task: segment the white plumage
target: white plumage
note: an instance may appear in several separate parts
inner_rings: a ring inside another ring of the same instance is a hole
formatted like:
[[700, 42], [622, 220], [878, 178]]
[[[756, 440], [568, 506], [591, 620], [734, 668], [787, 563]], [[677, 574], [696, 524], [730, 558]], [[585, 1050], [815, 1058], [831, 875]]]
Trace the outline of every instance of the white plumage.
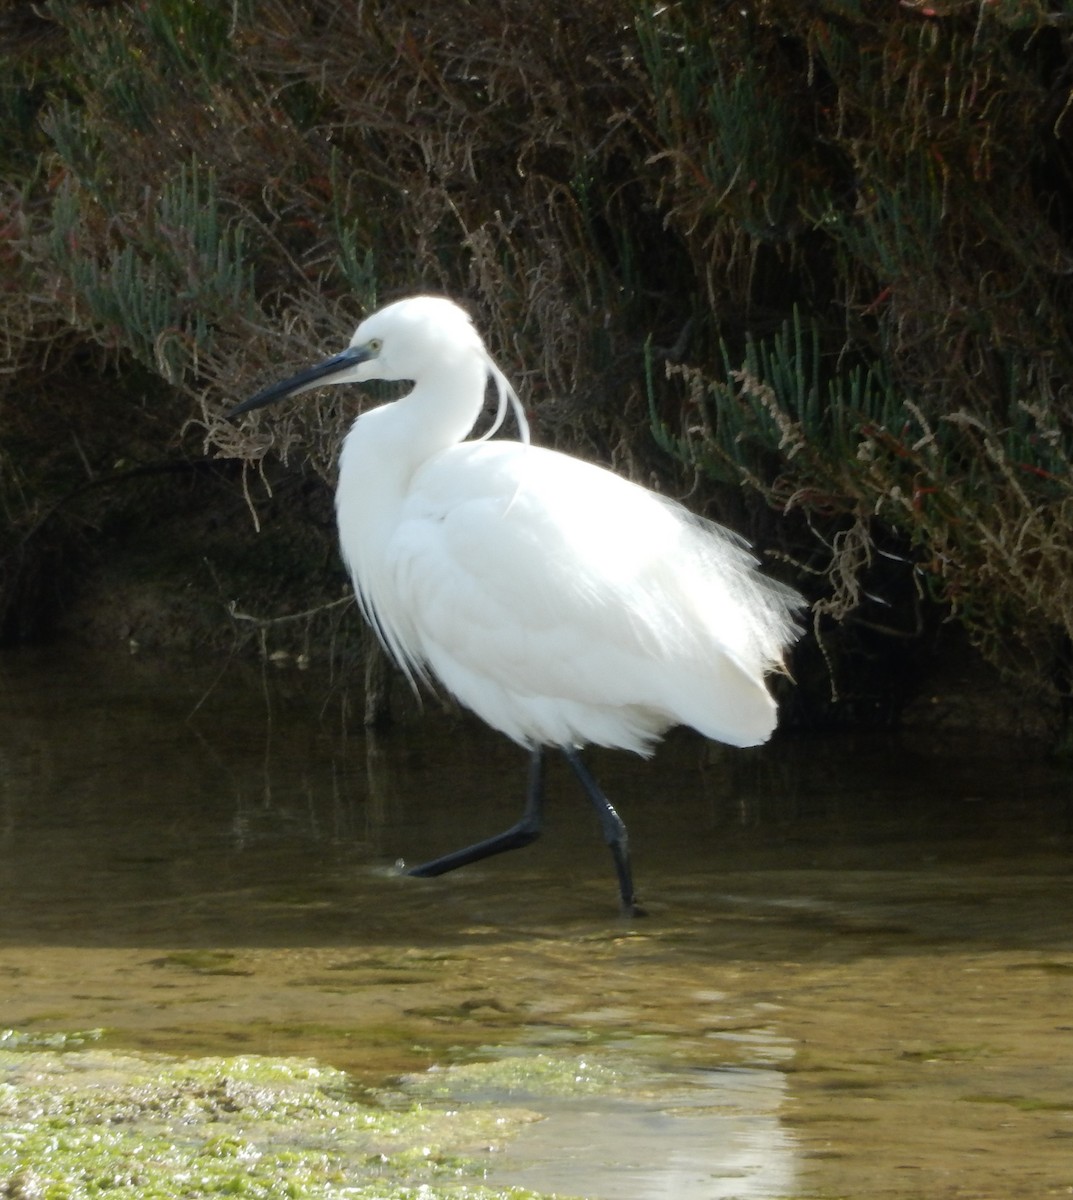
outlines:
[[[683, 723], [718, 741], [744, 747], [766, 741], [776, 724], [776, 707], [764, 681], [798, 633], [794, 618], [803, 601], [794, 591], [761, 575], [746, 545], [734, 534], [602, 468], [558, 452], [531, 446], [521, 406], [464, 312], [449, 300], [421, 295], [389, 305], [363, 321], [344, 353], [257, 395], [233, 412], [245, 411], [320, 384], [385, 379], [413, 380], [409, 394], [358, 417], [342, 445], [336, 503], [342, 553], [364, 611], [390, 653], [413, 681], [432, 676], [484, 721], [537, 754], [547, 745], [563, 749], [577, 769], [575, 749], [589, 743], [647, 753], [667, 727]], [[481, 411], [490, 374], [500, 395], [496, 429], [512, 405], [525, 441], [466, 440]]]

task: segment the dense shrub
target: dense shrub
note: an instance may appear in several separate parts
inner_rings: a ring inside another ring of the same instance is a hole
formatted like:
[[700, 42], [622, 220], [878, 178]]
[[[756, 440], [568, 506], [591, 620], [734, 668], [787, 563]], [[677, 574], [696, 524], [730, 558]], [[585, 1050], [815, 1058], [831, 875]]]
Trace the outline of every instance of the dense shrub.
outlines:
[[[370, 306], [420, 288], [465, 299], [530, 409], [539, 438], [599, 458], [734, 520], [810, 592], [827, 647], [887, 635], [903, 642], [952, 614], [992, 659], [1053, 694], [1065, 694], [1073, 605], [1071, 454], [1073, 355], [1073, 16], [1044, 0], [888, 4], [847, 1], [641, 4], [627, 0], [446, 0], [433, 6], [332, 0], [152, 0], [92, 3], [11, 4], [4, 18], [0, 163], [3, 169], [0, 312], [8, 358], [0, 410], [0, 492], [9, 526], [5, 610], [27, 591], [27, 533], [106, 462], [151, 460], [153, 441], [177, 454], [233, 456], [328, 478], [348, 405], [315, 400], [239, 432], [218, 415], [247, 391], [336, 347]], [[108, 381], [106, 413], [69, 446], [56, 433], [102, 377]]]

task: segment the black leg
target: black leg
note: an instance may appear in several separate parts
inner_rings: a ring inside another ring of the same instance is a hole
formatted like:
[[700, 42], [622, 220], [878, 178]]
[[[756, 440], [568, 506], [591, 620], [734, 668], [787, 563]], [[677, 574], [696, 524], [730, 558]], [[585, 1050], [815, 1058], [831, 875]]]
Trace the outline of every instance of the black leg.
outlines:
[[476, 861], [510, 850], [528, 845], [539, 837], [542, 828], [543, 808], [543, 749], [539, 747], [532, 751], [529, 770], [525, 808], [521, 820], [502, 833], [473, 845], [445, 855], [411, 869], [407, 873], [412, 876], [428, 877], [440, 875]]
[[610, 848], [614, 861], [619, 883], [623, 913], [628, 916], [643, 916], [645, 911], [636, 905], [633, 886], [626, 826], [574, 749], [563, 748], [563, 752], [598, 815], [605, 840]]

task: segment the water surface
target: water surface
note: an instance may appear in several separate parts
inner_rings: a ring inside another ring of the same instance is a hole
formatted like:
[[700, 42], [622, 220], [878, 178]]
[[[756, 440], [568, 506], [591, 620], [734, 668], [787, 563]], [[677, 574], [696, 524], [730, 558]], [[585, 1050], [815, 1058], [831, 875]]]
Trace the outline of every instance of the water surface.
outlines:
[[[340, 682], [218, 664], [170, 669], [134, 661], [20, 652], [0, 661], [0, 1022], [26, 1031], [104, 1027], [113, 1046], [185, 1054], [240, 1052], [313, 1056], [350, 1072], [361, 1085], [417, 1093], [445, 1079], [445, 1104], [503, 1097], [542, 1116], [489, 1156], [489, 1179], [601, 1200], [749, 1196], [1048, 1196], [1073, 1188], [1073, 866], [1069, 772], [1017, 743], [880, 738], [780, 739], [759, 751], [727, 751], [679, 733], [649, 763], [624, 755], [594, 753], [589, 760], [630, 827], [643, 919], [620, 919], [610, 858], [567, 769], [551, 769], [547, 833], [532, 847], [432, 880], [411, 879], [397, 870], [507, 827], [520, 814], [526, 755], [499, 737], [432, 706], [385, 737], [369, 738], [350, 718]], [[562, 1063], [577, 1060], [577, 1086], [543, 1088], [538, 1071], [505, 1083], [481, 1065]], [[607, 1071], [608, 1087], [588, 1088], [587, 1071]]]

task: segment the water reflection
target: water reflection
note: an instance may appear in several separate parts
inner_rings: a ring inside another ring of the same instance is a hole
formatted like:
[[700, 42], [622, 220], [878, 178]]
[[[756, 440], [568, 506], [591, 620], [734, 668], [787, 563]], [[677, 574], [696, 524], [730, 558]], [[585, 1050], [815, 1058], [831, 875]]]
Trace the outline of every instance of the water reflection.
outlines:
[[544, 1119], [525, 1128], [508, 1146], [487, 1178], [491, 1184], [525, 1186], [571, 1196], [584, 1179], [586, 1195], [599, 1200], [676, 1200], [693, 1197], [718, 1200], [789, 1196], [797, 1189], [796, 1145], [782, 1118], [787, 1079], [778, 1071], [761, 1067], [702, 1070], [662, 1080], [654, 1094], [640, 1097], [539, 1099]]
[[[27, 927], [48, 918], [44, 899], [80, 895], [96, 928], [109, 907], [144, 900], [149, 877], [158, 900], [210, 886], [258, 887], [266, 878], [316, 892], [346, 876], [350, 887], [435, 904], [507, 882], [514, 919], [600, 918], [615, 913], [611, 865], [586, 806], [565, 768], [551, 766], [548, 832], [535, 846], [433, 881], [385, 885], [383, 876], [397, 859], [417, 862], [502, 829], [521, 812], [526, 756], [514, 746], [464, 719], [430, 715], [380, 738], [346, 727], [342, 691], [323, 699], [324, 681], [247, 672], [166, 672], [151, 664], [80, 662], [38, 653], [9, 657], [0, 670], [0, 706], [5, 734], [0, 751], [0, 837], [6, 903], [20, 907]], [[992, 861], [1007, 870], [1019, 855], [1065, 854], [1069, 849], [1067, 773], [1037, 759], [1015, 761], [969, 746], [937, 754], [882, 739], [781, 741], [757, 751], [729, 751], [682, 734], [671, 738], [651, 765], [622, 754], [594, 753], [597, 773], [629, 822], [645, 902], [664, 912], [719, 897], [732, 906], [748, 902], [726, 887], [737, 867], [747, 864], [752, 882], [762, 870], [891, 870]], [[819, 917], [825, 905], [807, 888], [803, 894], [765, 896], [763, 902]]]
[[235, 1050], [320, 1056], [368, 1083], [512, 1046], [519, 1053], [565, 1041], [601, 1054], [626, 1052], [653, 1075], [646, 1094], [540, 1099], [543, 1116], [496, 1160], [496, 1180], [604, 1198], [778, 1196], [798, 1189], [840, 1194], [905, 1196], [987, 1188], [998, 1173], [1007, 1196], [1039, 1195], [1069, 1176], [1061, 1154], [1073, 1132], [1073, 1098], [1066, 1075], [1073, 980], [1068, 772], [1015, 745], [941, 744], [883, 738], [780, 740], [759, 751], [724, 751], [684, 734], [670, 738], [652, 764], [614, 753], [592, 756], [601, 781], [629, 824], [644, 920], [618, 919], [612, 867], [589, 810], [564, 765], [550, 768], [548, 830], [534, 846], [431, 881], [401, 876], [394, 861], [418, 862], [503, 829], [518, 817], [525, 785], [525, 753], [467, 720], [435, 711], [375, 740], [353, 725], [341, 683], [245, 669], [183, 669], [28, 652], [0, 660], [0, 1023], [30, 1028], [109, 1027], [120, 1044], [195, 1053]]

